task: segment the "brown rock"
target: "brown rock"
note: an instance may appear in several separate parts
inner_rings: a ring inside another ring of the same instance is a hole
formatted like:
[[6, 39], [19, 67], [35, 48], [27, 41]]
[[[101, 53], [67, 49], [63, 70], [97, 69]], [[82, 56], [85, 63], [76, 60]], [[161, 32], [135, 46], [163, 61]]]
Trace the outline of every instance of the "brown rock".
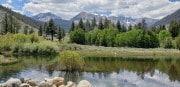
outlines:
[[76, 84], [74, 82], [70, 81], [68, 81], [66, 86], [64, 87], [76, 87]]
[[82, 80], [82, 82], [81, 80], [77, 86], [78, 87], [92, 87], [92, 86], [89, 81], [85, 80]]
[[24, 83], [19, 86], [21, 87], [31, 87], [29, 84], [25, 83]]

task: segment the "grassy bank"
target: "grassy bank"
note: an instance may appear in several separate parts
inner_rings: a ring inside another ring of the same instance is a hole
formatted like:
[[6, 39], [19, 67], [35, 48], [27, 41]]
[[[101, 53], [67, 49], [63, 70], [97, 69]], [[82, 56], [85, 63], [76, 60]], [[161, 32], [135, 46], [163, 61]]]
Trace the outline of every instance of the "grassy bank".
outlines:
[[171, 49], [155, 48], [151, 49], [135, 48], [128, 48], [122, 47], [124, 48], [116, 47], [110, 47], [96, 46], [80, 45], [81, 49], [82, 50], [77, 50], [78, 53], [83, 57], [114, 57], [131, 58], [180, 58], [180, 51], [176, 49]]
[[14, 64], [18, 62], [18, 59], [13, 57], [5, 57], [1, 55], [0, 56], [0, 65], [7, 65]]

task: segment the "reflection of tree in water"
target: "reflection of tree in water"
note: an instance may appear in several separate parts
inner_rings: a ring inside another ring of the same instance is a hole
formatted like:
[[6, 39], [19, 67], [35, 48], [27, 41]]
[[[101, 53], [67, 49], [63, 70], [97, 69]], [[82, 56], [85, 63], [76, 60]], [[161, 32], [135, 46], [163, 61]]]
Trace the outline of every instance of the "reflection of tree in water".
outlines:
[[180, 72], [179, 74], [176, 67], [173, 63], [169, 69], [168, 73], [169, 77], [170, 80], [173, 81], [177, 80], [180, 81]]
[[71, 72], [67, 71], [66, 72], [64, 71], [59, 74], [60, 77], [64, 77], [65, 78], [65, 82], [70, 81], [76, 82], [77, 84], [77, 81], [82, 79], [83, 73], [81, 72], [75, 71]]

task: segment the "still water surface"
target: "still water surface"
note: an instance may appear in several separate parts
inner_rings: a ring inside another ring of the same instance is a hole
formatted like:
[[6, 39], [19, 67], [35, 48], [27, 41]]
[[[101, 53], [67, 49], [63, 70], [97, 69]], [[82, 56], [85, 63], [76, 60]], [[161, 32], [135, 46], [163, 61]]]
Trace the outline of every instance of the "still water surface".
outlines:
[[64, 77], [66, 81], [70, 80], [78, 83], [80, 80], [85, 79], [91, 82], [93, 86], [94, 87], [180, 87], [180, 60], [178, 59], [172, 59], [174, 60], [168, 59], [133, 59], [111, 58], [86, 58], [85, 60], [86, 64], [85, 66], [86, 71], [82, 72], [67, 72], [59, 71], [58, 67], [60, 66], [58, 63], [58, 58], [50, 57], [46, 58], [38, 57], [22, 57], [18, 59], [22, 60], [18, 63], [13, 65], [4, 66], [0, 66], [0, 83], [2, 83], [9, 79], [10, 77], [19, 78], [30, 78], [39, 82], [43, 80], [45, 78], [52, 78], [58, 76]]

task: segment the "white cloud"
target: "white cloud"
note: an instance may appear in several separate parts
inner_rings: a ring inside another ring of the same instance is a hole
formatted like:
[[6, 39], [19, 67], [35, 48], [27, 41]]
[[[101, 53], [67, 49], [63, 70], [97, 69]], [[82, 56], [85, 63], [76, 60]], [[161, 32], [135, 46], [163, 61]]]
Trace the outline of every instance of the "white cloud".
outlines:
[[11, 5], [7, 3], [1, 5], [4, 5], [2, 6], [13, 9], [14, 7]]
[[117, 16], [122, 14], [127, 16], [136, 17], [143, 17], [158, 18], [158, 19], [163, 17], [171, 13], [180, 8], [180, 2], [171, 2], [168, 0], [127, 0], [30, 0], [30, 2], [26, 3], [22, 9], [33, 13], [34, 14], [42, 13], [47, 12], [52, 12], [62, 17], [62, 18], [69, 19], [77, 14], [82, 11], [85, 11], [93, 13], [94, 12], [111, 12], [111, 14], [109, 15]]
[[12, 3], [12, 0], [7, 0], [6, 2], [10, 4]]

